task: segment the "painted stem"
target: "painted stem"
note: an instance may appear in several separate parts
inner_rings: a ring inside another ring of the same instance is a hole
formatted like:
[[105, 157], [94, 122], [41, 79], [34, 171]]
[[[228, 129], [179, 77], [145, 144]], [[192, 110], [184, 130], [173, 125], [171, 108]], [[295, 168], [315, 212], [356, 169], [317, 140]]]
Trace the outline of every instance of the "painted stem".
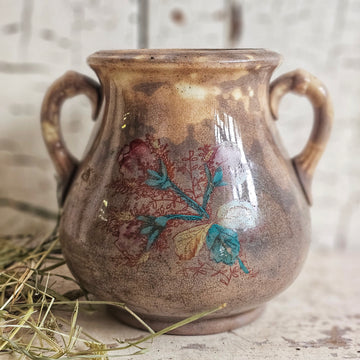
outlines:
[[199, 215], [204, 216], [208, 219], [209, 217], [209, 215], [203, 207], [202, 207], [195, 201], [188, 196], [170, 180], [171, 187], [174, 192], [180, 196], [182, 200], [183, 200], [191, 207], [199, 213]]
[[211, 193], [212, 193], [214, 189], [213, 180], [209, 169], [206, 163], [204, 165], [207, 178], [207, 186], [203, 197], [203, 201], [202, 208], [206, 209], [208, 201], [209, 201]]
[[175, 214], [171, 214], [169, 215], [165, 215], [166, 218], [168, 218], [168, 220], [173, 220], [177, 219], [189, 221], [199, 221], [203, 219], [203, 216], [191, 215]]
[[249, 271], [240, 259], [238, 256], [238, 260], [240, 267], [244, 272], [244, 273], [248, 274], [249, 272]]

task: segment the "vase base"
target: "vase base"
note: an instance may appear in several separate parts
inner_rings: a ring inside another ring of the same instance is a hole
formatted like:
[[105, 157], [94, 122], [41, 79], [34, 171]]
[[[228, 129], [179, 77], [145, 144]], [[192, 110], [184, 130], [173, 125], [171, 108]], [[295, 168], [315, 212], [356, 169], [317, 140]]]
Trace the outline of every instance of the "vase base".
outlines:
[[[200, 319], [180, 327], [167, 333], [173, 335], [203, 335], [219, 333], [233, 330], [248, 324], [255, 320], [261, 315], [265, 308], [265, 305], [242, 313], [222, 318]], [[144, 326], [129, 313], [117, 308], [110, 306], [109, 310], [112, 315], [116, 316], [119, 320], [128, 325], [139, 329], [146, 330]], [[182, 319], [168, 321], [151, 318], [148, 318], [143, 315], [139, 315], [141, 319], [155, 331], [160, 331]]]

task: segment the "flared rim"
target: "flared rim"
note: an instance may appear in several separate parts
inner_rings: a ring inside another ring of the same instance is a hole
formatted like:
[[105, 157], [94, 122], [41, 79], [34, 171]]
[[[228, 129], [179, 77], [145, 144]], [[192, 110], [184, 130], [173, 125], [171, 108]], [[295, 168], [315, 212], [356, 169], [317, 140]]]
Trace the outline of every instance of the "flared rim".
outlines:
[[88, 57], [87, 61], [90, 66], [113, 64], [136, 66], [138, 64], [144, 65], [145, 64], [161, 66], [174, 65], [188, 65], [194, 66], [198, 65], [211, 67], [236, 65], [252, 66], [257, 65], [271, 65], [275, 66], [279, 64], [282, 58], [280, 54], [266, 49], [244, 48], [235, 48], [233, 49], [153, 49], [119, 50], [105, 50], [96, 52]]

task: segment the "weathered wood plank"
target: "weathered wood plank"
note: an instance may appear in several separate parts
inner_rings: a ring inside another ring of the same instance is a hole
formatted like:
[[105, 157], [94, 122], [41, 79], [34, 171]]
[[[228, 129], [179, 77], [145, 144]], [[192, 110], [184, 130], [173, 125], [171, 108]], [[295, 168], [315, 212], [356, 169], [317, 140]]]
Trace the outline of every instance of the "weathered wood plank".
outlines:
[[[39, 119], [41, 102], [48, 86], [67, 70], [72, 69], [95, 76], [86, 63], [87, 56], [99, 49], [132, 48], [137, 47], [137, 0], [80, 0], [58, 1], [24, 0], [5, 0], [0, 2], [0, 160], [0, 169], [1, 177], [0, 196], [7, 196], [30, 201], [46, 206], [55, 207], [55, 183], [53, 177], [54, 171], [47, 156], [41, 136]], [[93, 124], [90, 118], [90, 106], [85, 98], [79, 97], [64, 105], [63, 114], [63, 128], [66, 140], [73, 152], [79, 157], [85, 147]]]
[[154, 48], [219, 48], [223, 47], [227, 36], [227, 28], [226, 19], [227, 15], [224, 0], [209, 0], [205, 3], [202, 1], [180, 0], [151, 0], [149, 11], [149, 47]]

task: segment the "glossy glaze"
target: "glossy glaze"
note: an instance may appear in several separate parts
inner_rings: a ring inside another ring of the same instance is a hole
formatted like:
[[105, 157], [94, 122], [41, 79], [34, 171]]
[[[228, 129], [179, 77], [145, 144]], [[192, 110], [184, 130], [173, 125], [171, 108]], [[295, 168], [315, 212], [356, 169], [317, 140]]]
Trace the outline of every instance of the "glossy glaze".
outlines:
[[[309, 203], [311, 177], [328, 137], [331, 121], [331, 107], [322, 84], [303, 70], [289, 73], [269, 86], [270, 77], [280, 58], [278, 54], [263, 50], [246, 49], [242, 50], [152, 50], [100, 52], [89, 57], [89, 63], [100, 79], [102, 89], [71, 72], [49, 90], [43, 106], [43, 130], [50, 153], [57, 166], [60, 179], [60, 202], [65, 198], [60, 233], [64, 255], [72, 272], [85, 288], [101, 299], [125, 302], [153, 326], [157, 328], [226, 302], [226, 308], [212, 315], [210, 319], [179, 329], [178, 333], [209, 333], [228, 330], [250, 321], [259, 314], [263, 304], [290, 285], [299, 272], [309, 247], [310, 237]], [[85, 91], [97, 109], [102, 93], [103, 115], [85, 158], [78, 165], [63, 145], [59, 130], [58, 112], [62, 103], [52, 101], [61, 88], [72, 89], [70, 96]], [[303, 152], [293, 160], [288, 157], [281, 144], [271, 111], [276, 113], [279, 100], [288, 91], [302, 93], [312, 101], [316, 114], [313, 133]], [[116, 313], [123, 320], [136, 326], [133, 320], [121, 313]], [[48, 110], [54, 102], [52, 113]]]

